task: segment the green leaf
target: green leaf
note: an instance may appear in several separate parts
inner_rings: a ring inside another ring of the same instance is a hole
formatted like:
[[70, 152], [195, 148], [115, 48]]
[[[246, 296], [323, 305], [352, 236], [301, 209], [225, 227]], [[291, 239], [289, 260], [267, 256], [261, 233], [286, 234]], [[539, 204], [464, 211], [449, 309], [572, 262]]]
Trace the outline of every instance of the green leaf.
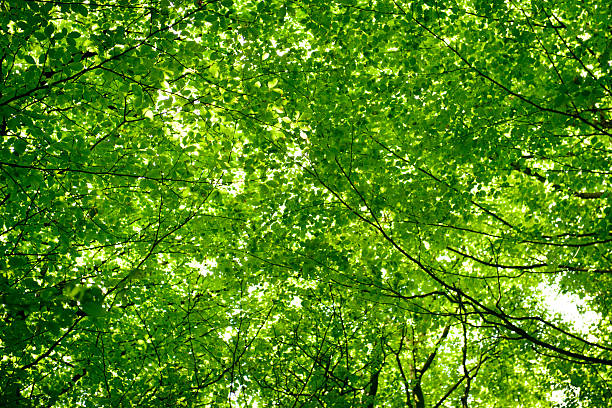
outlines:
[[27, 142], [19, 138], [16, 138], [13, 145], [14, 153], [18, 155], [19, 155], [23, 154], [27, 147]]
[[50, 23], [45, 27], [44, 31], [44, 35], [45, 34], [47, 38], [50, 38], [52, 34], [53, 34], [55, 30], [55, 26], [51, 23]]
[[87, 316], [96, 317], [100, 317], [104, 315], [105, 314], [105, 310], [104, 309], [100, 303], [95, 301], [86, 301], [81, 304], [81, 308], [83, 311]]
[[88, 15], [88, 10], [87, 6], [81, 3], [72, 3], [71, 6], [73, 11], [80, 14], [84, 17], [87, 17]]

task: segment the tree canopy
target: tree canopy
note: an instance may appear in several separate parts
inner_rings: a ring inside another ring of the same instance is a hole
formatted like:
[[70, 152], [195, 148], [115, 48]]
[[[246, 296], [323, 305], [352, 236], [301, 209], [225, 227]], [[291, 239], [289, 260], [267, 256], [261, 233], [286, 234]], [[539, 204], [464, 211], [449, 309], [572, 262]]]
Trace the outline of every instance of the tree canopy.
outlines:
[[[0, 405], [14, 407], [509, 407], [606, 407], [612, 402], [612, 10], [608, 0], [416, 0], [207, 0], [98, 1], [4, 0], [0, 6]], [[547, 289], [577, 298], [598, 317], [585, 332], [547, 306]]]

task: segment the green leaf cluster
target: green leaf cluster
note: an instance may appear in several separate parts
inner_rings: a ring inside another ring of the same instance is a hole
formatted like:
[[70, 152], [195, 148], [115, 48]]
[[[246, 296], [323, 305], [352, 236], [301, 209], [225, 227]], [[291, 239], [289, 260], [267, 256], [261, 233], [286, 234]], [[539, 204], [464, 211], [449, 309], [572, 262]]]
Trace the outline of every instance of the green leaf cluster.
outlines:
[[[31, 407], [275, 406], [280, 407], [606, 407], [611, 400], [612, 186], [610, 182], [612, 142], [612, 16], [606, 1], [360, 1], [107, 1], [96, 2], [8, 1], [0, 7], [0, 405]], [[565, 296], [594, 320], [586, 328], [549, 306], [551, 291]]]

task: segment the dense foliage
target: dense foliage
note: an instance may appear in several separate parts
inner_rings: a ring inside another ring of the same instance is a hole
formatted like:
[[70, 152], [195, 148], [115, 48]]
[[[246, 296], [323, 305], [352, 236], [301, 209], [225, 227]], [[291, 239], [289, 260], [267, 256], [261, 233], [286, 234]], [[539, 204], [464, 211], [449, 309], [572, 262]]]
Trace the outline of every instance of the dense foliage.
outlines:
[[[0, 405], [15, 407], [142, 407], [221, 406], [246, 407], [606, 407], [612, 402], [611, 278], [612, 274], [612, 11], [608, 0], [415, 1], [361, 0], [86, 1], [4, 0], [0, 10]], [[547, 308], [544, 287], [577, 296], [600, 317], [585, 333]]]

